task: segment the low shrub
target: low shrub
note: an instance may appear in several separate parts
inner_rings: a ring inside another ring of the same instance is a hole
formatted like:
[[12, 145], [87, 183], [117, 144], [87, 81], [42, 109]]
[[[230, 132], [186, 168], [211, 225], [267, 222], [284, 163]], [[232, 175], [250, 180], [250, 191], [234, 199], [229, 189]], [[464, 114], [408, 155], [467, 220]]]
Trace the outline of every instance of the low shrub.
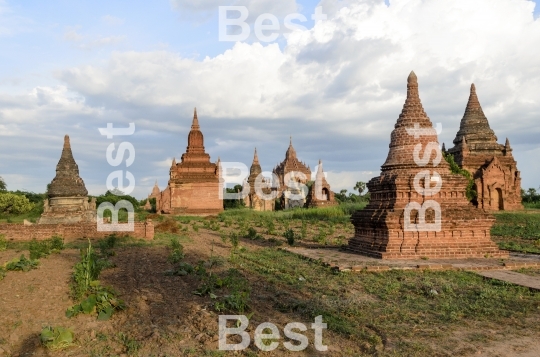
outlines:
[[10, 271], [21, 271], [25, 272], [29, 271], [33, 269], [37, 269], [38, 265], [39, 265], [39, 261], [32, 259], [27, 259], [24, 255], [24, 254], [19, 257], [20, 258], [15, 258], [13, 259], [9, 262], [5, 264], [5, 270]]
[[74, 335], [73, 331], [67, 328], [61, 327], [54, 327], [49, 326], [42, 329], [40, 336], [41, 343], [47, 348], [51, 350], [58, 350], [66, 348], [73, 345]]

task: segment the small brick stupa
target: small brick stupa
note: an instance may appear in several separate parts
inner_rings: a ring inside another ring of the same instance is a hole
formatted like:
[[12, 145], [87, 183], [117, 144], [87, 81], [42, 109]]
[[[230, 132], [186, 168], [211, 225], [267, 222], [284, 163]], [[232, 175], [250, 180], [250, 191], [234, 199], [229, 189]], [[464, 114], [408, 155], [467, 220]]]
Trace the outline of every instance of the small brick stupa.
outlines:
[[488, 120], [483, 111], [477, 96], [475, 85], [472, 83], [469, 98], [459, 129], [453, 142], [455, 146], [447, 151], [454, 156], [457, 165], [471, 173], [475, 181], [475, 189], [478, 195], [475, 203], [481, 208], [489, 211], [508, 210], [519, 210], [523, 209], [521, 201], [521, 180], [508, 138], [507, 137], [505, 145], [499, 144], [494, 131], [490, 128]]
[[[381, 175], [370, 180], [367, 185], [370, 193], [370, 201], [365, 209], [354, 213], [351, 220], [355, 228], [355, 236], [350, 239], [348, 247], [351, 251], [383, 259], [454, 258], [483, 257], [507, 257], [508, 253], [500, 250], [490, 238], [490, 229], [494, 221], [493, 217], [484, 211], [473, 206], [466, 198], [467, 179], [460, 175], [451, 174], [447, 163], [442, 156], [438, 143], [437, 135], [430, 120], [424, 111], [419, 96], [417, 78], [412, 71], [408, 78], [406, 101], [391, 136], [390, 149], [386, 161], [381, 168]], [[431, 160], [424, 162], [420, 159], [429, 156]], [[427, 171], [429, 176], [423, 176], [421, 171]]]
[[88, 203], [88, 192], [82, 179], [79, 175], [79, 170], [72, 153], [69, 136], [67, 134], [64, 139], [64, 144], [61, 156], [56, 168], [56, 175], [50, 184], [48, 190], [48, 196], [44, 202], [44, 211], [38, 222], [40, 224], [76, 223], [81, 222], [91, 222], [96, 220], [96, 204], [95, 199]]
[[319, 159], [315, 180], [310, 188], [307, 200], [307, 206], [315, 208], [321, 207], [325, 207], [337, 205], [337, 201], [335, 201], [334, 194], [330, 186], [325, 177], [323, 169], [322, 161]]
[[275, 199], [263, 199], [266, 197], [258, 195], [261, 193], [264, 195], [270, 195], [272, 192], [271, 181], [264, 178], [261, 178], [259, 185], [259, 194], [256, 187], [257, 183], [257, 179], [262, 172], [262, 170], [257, 153], [256, 147], [252, 164], [250, 168], [250, 174], [246, 180], [245, 185], [249, 186], [249, 194], [244, 199], [245, 206], [257, 211], [273, 211], [275, 208]]
[[170, 171], [170, 178], [167, 186], [156, 199], [156, 208], [159, 213], [205, 215], [218, 213], [223, 211], [223, 201], [220, 195], [221, 191], [220, 172], [219, 163], [210, 163], [210, 155], [205, 152], [204, 143], [204, 138], [200, 128], [196, 109], [195, 109], [191, 128], [188, 138], [188, 145], [185, 153], [181, 155], [181, 163], [176, 163], [176, 159], [173, 159]]

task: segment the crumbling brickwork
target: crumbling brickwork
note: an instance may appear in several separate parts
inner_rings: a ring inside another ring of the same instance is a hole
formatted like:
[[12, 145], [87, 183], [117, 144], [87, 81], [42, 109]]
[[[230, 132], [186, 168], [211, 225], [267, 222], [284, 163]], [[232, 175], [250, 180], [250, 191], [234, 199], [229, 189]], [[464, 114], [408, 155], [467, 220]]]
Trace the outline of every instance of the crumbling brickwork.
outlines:
[[469, 98], [459, 129], [453, 142], [455, 146], [447, 151], [453, 155], [456, 162], [460, 167], [470, 172], [473, 176], [478, 197], [475, 202], [479, 207], [489, 211], [510, 210], [519, 210], [523, 209], [521, 197], [521, 178], [507, 137], [505, 145], [499, 144], [494, 131], [490, 128], [488, 120], [484, 113], [477, 96], [475, 85], [472, 83]]

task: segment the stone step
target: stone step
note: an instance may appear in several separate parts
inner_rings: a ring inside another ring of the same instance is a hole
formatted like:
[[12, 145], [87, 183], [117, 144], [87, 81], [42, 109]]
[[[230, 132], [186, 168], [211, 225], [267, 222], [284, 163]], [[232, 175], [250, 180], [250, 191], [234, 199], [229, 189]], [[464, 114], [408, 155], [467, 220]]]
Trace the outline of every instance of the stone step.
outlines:
[[537, 290], [540, 290], [540, 276], [532, 276], [512, 271], [498, 270], [494, 270], [492, 271], [476, 271], [477, 274], [488, 278], [495, 279], [518, 285], [530, 288]]

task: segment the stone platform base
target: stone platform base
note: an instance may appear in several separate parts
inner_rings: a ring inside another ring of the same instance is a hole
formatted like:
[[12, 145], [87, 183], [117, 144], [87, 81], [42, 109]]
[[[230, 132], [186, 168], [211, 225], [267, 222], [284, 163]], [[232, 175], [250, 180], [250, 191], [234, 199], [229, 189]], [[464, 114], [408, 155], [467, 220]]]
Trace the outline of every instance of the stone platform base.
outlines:
[[452, 259], [475, 258], [484, 258], [488, 257], [499, 258], [508, 258], [508, 252], [500, 250], [495, 243], [489, 242], [477, 244], [466, 244], [461, 243], [447, 244], [443, 244], [439, 245], [435, 244], [417, 246], [416, 249], [402, 250], [398, 247], [392, 249], [387, 246], [385, 251], [381, 251], [368, 244], [364, 244], [351, 241], [346, 251], [380, 259], [420, 259], [424, 258], [435, 259]]
[[508, 255], [507, 259], [495, 258], [495, 257], [435, 259], [409, 259], [381, 260], [374, 257], [370, 257], [331, 248], [286, 248], [281, 248], [281, 249], [301, 256], [310, 260], [320, 262], [336, 270], [340, 271], [363, 272], [361, 271], [373, 272], [389, 270], [395, 269], [400, 270], [463, 270], [472, 271], [495, 270], [515, 270], [523, 268], [540, 268], [540, 255], [533, 254], [509, 253], [505, 251]]

